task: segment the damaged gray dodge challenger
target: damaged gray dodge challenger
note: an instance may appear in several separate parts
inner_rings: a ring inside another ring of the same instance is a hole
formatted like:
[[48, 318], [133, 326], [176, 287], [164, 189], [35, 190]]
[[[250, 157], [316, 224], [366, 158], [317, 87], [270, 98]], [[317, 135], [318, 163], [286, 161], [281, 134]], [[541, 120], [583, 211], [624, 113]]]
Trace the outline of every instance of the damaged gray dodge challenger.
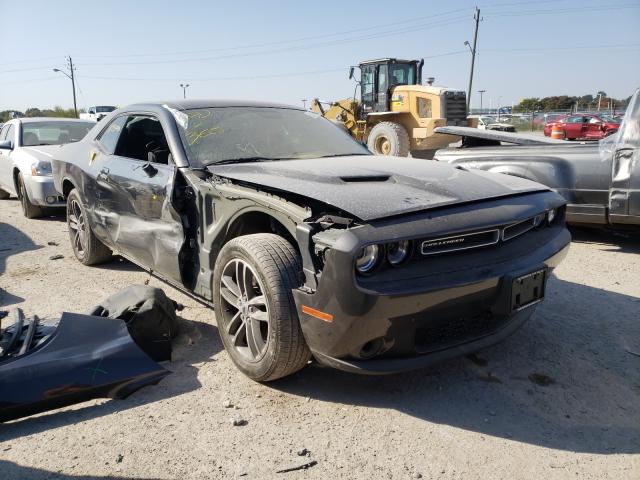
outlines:
[[313, 355], [318, 362], [344, 370], [363, 373], [390, 373], [422, 367], [443, 359], [475, 351], [503, 339], [524, 323], [544, 297], [548, 277], [565, 255], [571, 239], [564, 222], [565, 199], [542, 185], [519, 178], [465, 169], [417, 159], [375, 156], [328, 120], [308, 111], [284, 105], [234, 101], [180, 101], [134, 105], [114, 111], [81, 141], [61, 148], [52, 162], [56, 188], [66, 197], [70, 239], [76, 258], [85, 265], [97, 264], [116, 252], [214, 309], [219, 332], [227, 352], [240, 370], [254, 380], [265, 381], [289, 375], [305, 366]]

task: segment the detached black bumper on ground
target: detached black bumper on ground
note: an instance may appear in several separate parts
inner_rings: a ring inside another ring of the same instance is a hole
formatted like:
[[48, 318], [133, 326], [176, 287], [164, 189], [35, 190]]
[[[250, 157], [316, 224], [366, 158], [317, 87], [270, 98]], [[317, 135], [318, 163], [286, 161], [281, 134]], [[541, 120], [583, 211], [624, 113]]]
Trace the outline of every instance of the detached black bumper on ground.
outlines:
[[[449, 228], [458, 218], [468, 225], [503, 225], [504, 219], [527, 218], [555, 205], [558, 195], [542, 193], [523, 200], [515, 197], [510, 205], [492, 210], [492, 201], [474, 208], [447, 210], [446, 215], [417, 216], [399, 229], [397, 224], [369, 226], [344, 232], [328, 253], [317, 291], [311, 294], [296, 290], [295, 295], [305, 339], [319, 363], [348, 371], [373, 374], [391, 373], [424, 367], [438, 361], [472, 352], [504, 339], [530, 318], [538, 302], [543, 300], [546, 283], [552, 271], [566, 255], [571, 237], [562, 222], [532, 230], [516, 238], [487, 247], [432, 256], [417, 256], [404, 267], [389, 268], [367, 277], [356, 275], [353, 268], [354, 254], [363, 243], [412, 237], [418, 230], [423, 238], [438, 236], [438, 228]], [[313, 315], [314, 311], [327, 313], [324, 319]]]

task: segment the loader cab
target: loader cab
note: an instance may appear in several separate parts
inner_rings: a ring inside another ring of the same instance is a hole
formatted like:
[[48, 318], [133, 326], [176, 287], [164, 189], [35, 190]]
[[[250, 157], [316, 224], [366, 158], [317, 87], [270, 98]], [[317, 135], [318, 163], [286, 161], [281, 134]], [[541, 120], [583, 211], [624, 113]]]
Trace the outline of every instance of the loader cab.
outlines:
[[[360, 120], [364, 120], [370, 113], [390, 112], [390, 101], [393, 88], [399, 85], [420, 85], [424, 60], [403, 60], [390, 58], [361, 62], [358, 67], [361, 73], [360, 82], [361, 101], [358, 116]], [[353, 67], [350, 71], [350, 78], [353, 78]]]

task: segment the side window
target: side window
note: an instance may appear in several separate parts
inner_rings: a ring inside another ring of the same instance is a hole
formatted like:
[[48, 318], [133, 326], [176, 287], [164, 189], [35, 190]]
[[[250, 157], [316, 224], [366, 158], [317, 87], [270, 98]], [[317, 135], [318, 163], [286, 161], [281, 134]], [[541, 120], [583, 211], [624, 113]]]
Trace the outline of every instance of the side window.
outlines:
[[100, 143], [107, 154], [114, 154], [118, 140], [122, 131], [127, 118], [126, 116], [115, 118], [101, 134], [98, 138], [98, 142]]
[[374, 78], [374, 67], [369, 65], [362, 68], [362, 73], [361, 84], [363, 101], [373, 102]]
[[566, 123], [572, 124], [576, 124], [584, 122], [583, 121], [583, 117], [581, 116], [572, 116], [568, 118], [567, 117]]
[[89, 114], [94, 114], [96, 113], [96, 109], [94, 107], [90, 107], [88, 111]]
[[387, 65], [381, 65], [379, 66], [378, 75], [378, 92], [381, 93], [386, 93], [388, 84], [387, 79]]
[[6, 140], [5, 139], [5, 137], [7, 132], [9, 128], [9, 125], [4, 125], [0, 131], [0, 141]]
[[157, 118], [145, 115], [128, 116], [119, 141], [116, 148], [115, 154], [121, 156], [144, 161], [153, 158], [154, 163], [164, 164], [168, 164], [169, 149], [165, 135], [160, 122]]

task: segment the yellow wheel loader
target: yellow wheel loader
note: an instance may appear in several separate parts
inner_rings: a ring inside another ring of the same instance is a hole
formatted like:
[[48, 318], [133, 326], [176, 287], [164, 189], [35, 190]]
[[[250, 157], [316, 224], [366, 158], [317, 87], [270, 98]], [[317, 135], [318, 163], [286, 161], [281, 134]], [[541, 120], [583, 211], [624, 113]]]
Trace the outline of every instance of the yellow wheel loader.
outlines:
[[[314, 99], [311, 106], [312, 110], [344, 126], [355, 139], [366, 143], [371, 152], [381, 155], [409, 156], [410, 151], [413, 156], [432, 158], [433, 152], [456, 141], [459, 137], [434, 132], [435, 127], [448, 126], [468, 126], [465, 91], [432, 86], [433, 78], [428, 79], [428, 85], [422, 85], [422, 69], [424, 61], [386, 58], [361, 62], [358, 66], [361, 78], [356, 85], [353, 98], [327, 103]], [[354, 78], [355, 67], [350, 67], [349, 78]], [[360, 97], [355, 96], [360, 89]]]

